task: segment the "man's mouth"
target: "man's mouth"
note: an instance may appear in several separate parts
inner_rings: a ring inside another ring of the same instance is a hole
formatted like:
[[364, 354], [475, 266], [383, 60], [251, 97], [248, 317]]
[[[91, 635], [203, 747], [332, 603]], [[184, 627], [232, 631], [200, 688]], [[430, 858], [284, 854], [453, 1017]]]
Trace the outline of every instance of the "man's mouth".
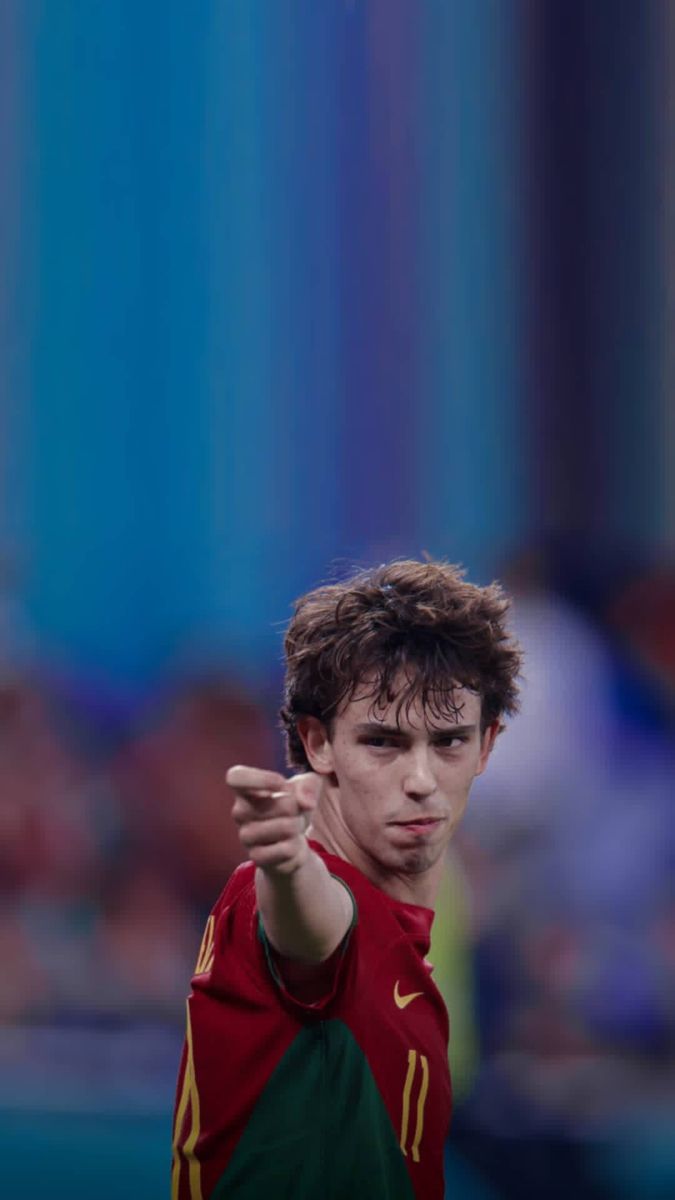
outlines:
[[413, 834], [423, 835], [434, 831], [442, 822], [442, 818], [434, 817], [422, 817], [405, 821], [391, 822], [396, 827]]
[[403, 821], [396, 821], [391, 823], [402, 826], [413, 825], [418, 825], [437, 824], [443, 819], [439, 817], [418, 817]]

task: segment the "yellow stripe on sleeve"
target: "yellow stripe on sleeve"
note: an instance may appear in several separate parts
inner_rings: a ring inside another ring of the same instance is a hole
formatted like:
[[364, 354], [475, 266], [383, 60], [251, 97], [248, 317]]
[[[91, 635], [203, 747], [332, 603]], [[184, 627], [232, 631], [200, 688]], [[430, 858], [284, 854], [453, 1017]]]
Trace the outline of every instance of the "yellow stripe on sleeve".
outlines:
[[172, 1177], [172, 1200], [179, 1200], [181, 1164], [181, 1151], [179, 1143], [189, 1103], [191, 1121], [189, 1133], [182, 1148], [182, 1153], [188, 1164], [188, 1173], [190, 1193], [190, 1200], [203, 1200], [201, 1185], [201, 1165], [195, 1153], [195, 1149], [200, 1130], [200, 1104], [194, 1068], [192, 1033], [189, 1006], [189, 1000], [186, 1007], [187, 1051], [183, 1083], [174, 1126]]
[[184, 1153], [189, 1165], [190, 1200], [203, 1200], [201, 1185], [201, 1166], [195, 1154], [195, 1149], [200, 1130], [200, 1109], [199, 1098], [194, 1069], [192, 1032], [188, 1001], [187, 1020], [187, 1030], [188, 1060], [190, 1068], [190, 1082], [191, 1130], [184, 1147]]

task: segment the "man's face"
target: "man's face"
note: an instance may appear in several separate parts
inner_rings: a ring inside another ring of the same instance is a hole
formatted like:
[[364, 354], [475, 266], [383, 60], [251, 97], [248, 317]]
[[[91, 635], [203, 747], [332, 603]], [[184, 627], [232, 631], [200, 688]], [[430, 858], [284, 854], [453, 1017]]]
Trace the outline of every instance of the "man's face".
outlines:
[[382, 870], [410, 874], [425, 872], [439, 860], [463, 814], [474, 778], [484, 770], [497, 730], [492, 726], [480, 737], [481, 699], [469, 690], [457, 689], [453, 695], [458, 712], [440, 718], [423, 711], [418, 699], [397, 718], [395, 701], [387, 706], [374, 706], [372, 696], [357, 694], [333, 721], [329, 737], [326, 733], [313, 769], [336, 776], [339, 790], [339, 816], [347, 839]]

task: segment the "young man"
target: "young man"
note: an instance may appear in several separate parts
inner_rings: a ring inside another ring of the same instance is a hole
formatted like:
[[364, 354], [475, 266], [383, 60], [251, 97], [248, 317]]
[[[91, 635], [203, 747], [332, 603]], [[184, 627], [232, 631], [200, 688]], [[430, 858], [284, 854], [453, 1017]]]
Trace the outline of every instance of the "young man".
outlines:
[[439, 1200], [443, 1195], [443, 1150], [451, 1109], [447, 1013], [426, 961], [436, 892], [444, 867], [444, 851], [464, 811], [473, 780], [484, 770], [504, 715], [516, 711], [520, 651], [504, 626], [509, 603], [496, 585], [479, 589], [448, 564], [401, 561], [312, 592], [299, 599], [285, 639], [287, 670], [284, 708], [289, 764], [303, 772], [290, 779], [257, 767], [233, 766], [226, 779], [235, 794], [233, 817], [250, 860], [236, 870], [209, 918], [188, 1003], [187, 1036], [180, 1069], [174, 1128], [173, 1200]]

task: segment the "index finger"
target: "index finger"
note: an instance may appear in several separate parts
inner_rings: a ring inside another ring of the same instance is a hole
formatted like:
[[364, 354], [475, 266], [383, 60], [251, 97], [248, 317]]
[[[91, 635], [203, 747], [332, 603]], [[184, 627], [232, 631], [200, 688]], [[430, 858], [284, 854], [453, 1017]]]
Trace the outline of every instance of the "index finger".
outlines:
[[258, 795], [261, 799], [269, 798], [276, 793], [288, 791], [287, 780], [277, 772], [237, 765], [230, 768], [226, 774], [226, 784], [237, 792], [243, 792], [253, 801]]

